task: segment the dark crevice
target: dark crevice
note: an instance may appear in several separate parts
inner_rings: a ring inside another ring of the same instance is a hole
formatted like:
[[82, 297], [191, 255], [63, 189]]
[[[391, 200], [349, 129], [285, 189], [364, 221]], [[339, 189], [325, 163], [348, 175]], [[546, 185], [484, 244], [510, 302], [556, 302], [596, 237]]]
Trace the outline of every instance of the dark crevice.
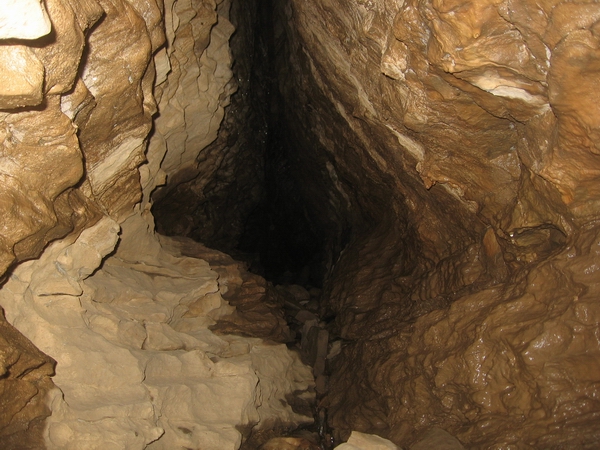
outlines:
[[[175, 186], [172, 179], [167, 191], [155, 196], [153, 209], [158, 232], [167, 235], [184, 235], [247, 262], [249, 270], [262, 276], [276, 284], [298, 284], [309, 287], [322, 287], [325, 270], [325, 240], [308, 202], [303, 197], [303, 184], [312, 181], [301, 179], [296, 170], [294, 154], [301, 151], [291, 137], [286, 121], [286, 105], [279, 91], [275, 59], [276, 53], [273, 19], [273, 6], [270, 1], [233, 2], [230, 16], [237, 29], [230, 42], [234, 60], [233, 73], [238, 86], [227, 112], [218, 140], [200, 154], [198, 162], [198, 174], [186, 175], [186, 182]], [[200, 186], [203, 159], [210, 157], [210, 153], [218, 151], [223, 155], [210, 181]]]
[[[262, 286], [261, 281], [249, 274], [240, 291], [224, 298], [237, 308], [234, 316], [221, 318], [211, 329], [218, 333], [246, 335], [276, 340], [299, 352], [304, 363], [313, 366], [318, 403], [325, 394], [329, 368], [326, 359], [330, 343], [326, 323], [319, 318], [320, 302], [325, 273], [331, 266], [330, 247], [338, 250], [350, 240], [349, 230], [341, 237], [337, 236], [342, 226], [330, 226], [331, 204], [319, 200], [328, 187], [322, 177], [322, 162], [315, 157], [317, 149], [302, 146], [307, 140], [287, 121], [294, 117], [292, 105], [285, 103], [277, 70], [287, 49], [275, 37], [274, 6], [271, 0], [232, 2], [231, 19], [237, 29], [230, 42], [234, 63], [233, 70], [237, 91], [232, 97], [216, 141], [200, 153], [196, 168], [187, 170], [154, 197], [153, 212], [158, 233], [169, 235], [186, 236], [247, 263], [248, 270], [265, 278], [264, 294], [256, 293], [255, 284]], [[312, 411], [300, 411], [306, 415], [315, 415], [314, 425], [297, 430], [284, 424], [261, 425], [261, 432], [250, 426], [243, 432], [245, 439], [242, 449], [254, 449], [273, 436], [296, 436], [314, 444], [311, 448], [330, 449], [333, 443], [326, 422], [326, 410], [321, 406], [311, 405]], [[315, 188], [320, 194], [314, 197]]]
[[305, 211], [307, 207], [300, 195], [301, 190], [294, 177], [291, 155], [295, 150], [289, 142], [287, 128], [283, 113], [286, 106], [278, 90], [278, 82], [275, 64], [275, 43], [271, 1], [259, 1], [257, 5], [258, 18], [255, 39], [255, 44], [260, 60], [254, 62], [254, 76], [264, 92], [264, 114], [267, 133], [264, 154], [264, 196], [262, 200], [247, 218], [237, 249], [243, 252], [258, 255], [257, 269], [261, 275], [277, 284], [288, 283], [320, 286], [322, 282], [322, 272], [319, 267], [319, 255], [322, 244]]

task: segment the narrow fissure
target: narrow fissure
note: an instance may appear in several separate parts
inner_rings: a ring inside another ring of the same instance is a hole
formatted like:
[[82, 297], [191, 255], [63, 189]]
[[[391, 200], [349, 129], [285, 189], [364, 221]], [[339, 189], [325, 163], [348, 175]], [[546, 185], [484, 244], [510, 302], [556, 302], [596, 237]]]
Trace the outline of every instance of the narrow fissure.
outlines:
[[273, 17], [273, 7], [270, 1], [257, 2], [256, 49], [253, 71], [254, 85], [264, 93], [262, 105], [257, 104], [252, 106], [263, 113], [265, 126], [265, 137], [263, 175], [264, 194], [260, 201], [247, 217], [236, 250], [256, 255], [258, 262], [256, 271], [275, 284], [297, 284], [309, 287], [321, 287], [323, 274], [321, 263], [323, 241], [306, 211], [311, 206], [302, 199], [302, 190], [294, 170], [293, 152], [301, 151], [290, 142], [286, 120], [285, 109], [291, 107], [285, 103], [279, 91], [279, 80], [275, 60], [276, 54]]
[[[317, 401], [311, 414], [316, 418], [311, 426], [291, 430], [284, 425], [274, 424], [259, 431], [241, 430], [245, 437], [241, 450], [255, 450], [272, 437], [286, 436], [306, 444], [306, 448], [327, 450], [333, 447], [334, 441], [327, 424], [327, 410], [321, 403], [327, 391], [328, 359], [339, 354], [341, 341], [331, 341], [328, 323], [319, 317], [324, 316], [321, 303], [323, 283], [326, 270], [326, 238], [315, 217], [312, 203], [304, 198], [309, 179], [303, 179], [297, 168], [302, 139], [294, 139], [287, 122], [290, 116], [286, 109], [296, 107], [286, 103], [280, 91], [278, 68], [285, 59], [285, 43], [282, 39], [282, 25], [274, 23], [274, 8], [271, 1], [233, 1], [230, 16], [236, 30], [230, 42], [234, 62], [233, 73], [238, 90], [232, 95], [218, 139], [199, 155], [197, 173], [170, 183], [167, 189], [155, 195], [153, 210], [157, 231], [166, 235], [182, 235], [224, 252], [245, 263], [249, 272], [266, 278], [265, 294], [254, 295], [257, 279], [249, 277], [235, 295], [225, 298], [237, 308], [238, 318], [222, 320], [212, 329], [216, 332], [262, 337], [263, 333], [280, 340], [299, 353], [303, 362], [313, 368]], [[209, 182], [203, 185], [201, 167], [206, 153], [221, 151], [223, 155]], [[255, 302], [273, 302], [283, 315], [288, 327], [288, 332], [272, 333], [278, 312]], [[242, 317], [260, 310], [267, 318], [264, 325]], [[280, 42], [274, 37], [278, 29]]]
[[191, 180], [181, 179], [170, 183], [167, 190], [154, 197], [153, 213], [156, 219], [157, 229], [161, 234], [187, 236], [248, 263], [249, 270], [262, 276], [276, 284], [297, 284], [307, 287], [322, 287], [324, 272], [324, 241], [321, 231], [311, 219], [311, 203], [304, 200], [302, 184], [311, 181], [300, 179], [294, 167], [294, 152], [302, 151], [290, 139], [285, 110], [294, 106], [286, 105], [279, 91], [279, 82], [275, 60], [276, 54], [275, 29], [272, 2], [233, 2], [231, 14], [236, 30], [230, 41], [234, 60], [233, 71], [237, 86], [217, 141], [199, 155], [199, 168], [206, 153], [219, 149], [224, 155], [214, 173], [212, 180], [203, 186], [199, 180], [201, 174], [194, 174]]

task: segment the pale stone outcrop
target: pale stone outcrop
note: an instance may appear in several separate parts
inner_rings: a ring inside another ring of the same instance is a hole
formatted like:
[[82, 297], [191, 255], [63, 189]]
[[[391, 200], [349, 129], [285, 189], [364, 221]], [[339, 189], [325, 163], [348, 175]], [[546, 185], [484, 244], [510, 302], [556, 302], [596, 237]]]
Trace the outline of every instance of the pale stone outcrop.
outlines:
[[[219, 277], [203, 259], [178, 255], [178, 244], [165, 239], [161, 244], [151, 230], [151, 225], [135, 214], [121, 226], [107, 217], [85, 231], [73, 242], [65, 240], [52, 244], [38, 260], [21, 264], [0, 292], [0, 303], [5, 308], [8, 320], [19, 328], [36, 346], [56, 360], [55, 390], [51, 394], [52, 416], [47, 420], [46, 448], [66, 449], [135, 448], [171, 449], [179, 446], [213, 449], [236, 449], [243, 438], [238, 428], [279, 421], [291, 424], [310, 422], [312, 418], [297, 414], [281, 400], [302, 392], [307, 405], [311, 398], [312, 374], [286, 346], [265, 343], [259, 339], [214, 335], [207, 327], [232, 309], [220, 296], [236, 283], [236, 278]], [[114, 255], [102, 261], [120, 239], [122, 243]]]
[[393, 442], [375, 435], [371, 435], [354, 431], [353, 430], [347, 442], [335, 447], [336, 450], [398, 450], [398, 447]]
[[41, 0], [7, 0], [3, 3], [3, 7], [0, 13], [0, 39], [35, 39], [48, 34], [51, 30], [51, 24], [45, 9]]
[[[43, 99], [44, 66], [37, 58], [34, 52], [25, 45], [3, 45], [0, 51], [0, 108], [12, 108], [16, 107], [38, 105]], [[36, 39], [46, 35], [51, 32], [51, 24], [44, 6], [40, 0], [8, 0], [3, 3], [0, 13], [0, 40], [7, 39]]]

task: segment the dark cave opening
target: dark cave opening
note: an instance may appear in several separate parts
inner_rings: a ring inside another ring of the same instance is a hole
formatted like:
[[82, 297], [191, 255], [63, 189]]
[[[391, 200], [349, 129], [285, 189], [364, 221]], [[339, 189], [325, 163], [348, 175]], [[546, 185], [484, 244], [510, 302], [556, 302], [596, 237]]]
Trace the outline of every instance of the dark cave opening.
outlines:
[[[325, 360], [328, 353], [326, 322], [330, 317], [321, 316], [325, 276], [330, 267], [331, 241], [342, 227], [330, 224], [330, 204], [321, 200], [321, 194], [326, 192], [328, 187], [322, 177], [322, 161], [317, 162], [315, 156], [320, 150], [306, 145], [307, 140], [296, 127], [290, 126], [294, 105], [287, 101], [281, 91], [280, 65], [285, 58], [286, 44], [275, 15], [272, 0], [232, 1], [230, 18], [237, 30], [229, 41], [234, 63], [232, 68], [237, 90], [232, 96], [216, 141], [200, 153], [194, 173], [187, 173], [154, 196], [153, 213], [158, 233], [169, 235], [186, 236], [246, 263], [248, 270], [263, 277], [271, 284], [255, 311], [262, 311], [273, 297], [281, 300], [279, 312], [289, 328], [288, 346], [299, 353], [304, 363], [313, 367], [317, 395], [321, 400], [325, 393], [329, 367]], [[331, 439], [326, 420], [326, 408], [314, 405], [315, 424], [296, 431], [307, 433], [323, 444], [322, 448], [331, 448]], [[273, 432], [288, 435], [295, 430], [281, 429], [274, 425], [273, 430], [245, 435], [242, 449], [256, 449]], [[217, 323], [229, 332], [254, 335], [247, 329], [239, 330]], [[243, 315], [245, 305], [237, 304], [233, 298], [227, 298]]]
[[[297, 169], [297, 152], [303, 151], [294, 139], [286, 121], [289, 116], [285, 110], [294, 106], [286, 104], [279, 90], [279, 82], [275, 59], [277, 53], [272, 1], [232, 2], [231, 18], [237, 30], [230, 40], [234, 63], [232, 68], [237, 85], [216, 142], [199, 154], [197, 173], [182, 174], [182, 178], [154, 197], [153, 213], [155, 217], [157, 230], [160, 234], [186, 236], [246, 262], [250, 271], [259, 274], [275, 284], [298, 284], [309, 287], [322, 287], [326, 268], [326, 239], [310, 203], [304, 196], [303, 184], [310, 183]], [[204, 185], [199, 181], [202, 177], [203, 161], [212, 152], [220, 152], [224, 155], [213, 170], [212, 180]]]
[[256, 53], [262, 57], [253, 61], [253, 78], [259, 90], [264, 92], [264, 102], [261, 110], [266, 127], [264, 153], [264, 195], [261, 202], [254, 208], [248, 216], [236, 250], [258, 256], [258, 271], [269, 280], [277, 284], [294, 283], [303, 285], [322, 286], [323, 270], [321, 262], [323, 243], [319, 233], [307, 212], [308, 204], [302, 197], [300, 183], [308, 181], [299, 179], [294, 170], [293, 153], [302, 150], [296, 148], [290, 140], [285, 111], [287, 107], [279, 91], [279, 81], [275, 61], [276, 54], [275, 29], [273, 14], [273, 7], [270, 1], [258, 1], [257, 6], [257, 21], [255, 27], [255, 43]]

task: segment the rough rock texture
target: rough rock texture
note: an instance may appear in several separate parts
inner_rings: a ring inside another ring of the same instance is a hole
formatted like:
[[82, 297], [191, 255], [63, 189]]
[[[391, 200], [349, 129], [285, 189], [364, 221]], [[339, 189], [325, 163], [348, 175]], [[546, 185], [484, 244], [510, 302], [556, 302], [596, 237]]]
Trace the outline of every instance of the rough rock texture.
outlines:
[[598, 204], [597, 174], [600, 167], [596, 137], [600, 123], [597, 92], [600, 4], [593, 2], [474, 1], [384, 1], [290, 0], [277, 3], [280, 87], [287, 105], [289, 154], [313, 218], [327, 238], [330, 258], [323, 313], [335, 316], [335, 332], [345, 340], [342, 355], [335, 364], [328, 401], [331, 425], [344, 437], [352, 429], [380, 434], [408, 447], [422, 430], [436, 423], [472, 449], [504, 446], [590, 448], [599, 440], [599, 361], [597, 284]]
[[[283, 112], [286, 107], [277, 89], [277, 77], [274, 59], [276, 44], [273, 22], [273, 7], [269, 1], [232, 1], [230, 19], [235, 26], [235, 32], [230, 39], [234, 79], [225, 87], [228, 92], [236, 88], [215, 141], [201, 151], [196, 160], [187, 160], [169, 177], [166, 185], [157, 189], [152, 197], [158, 232], [168, 235], [187, 236], [246, 260], [252, 264], [252, 270], [274, 281], [284, 282], [285, 272], [296, 273], [296, 281], [321, 284], [323, 272], [320, 262], [321, 237], [309, 217], [302, 199], [297, 196], [301, 189], [288, 183], [296, 161], [287, 159], [286, 129]], [[167, 145], [191, 148], [198, 147], [197, 139], [182, 133], [164, 132], [168, 139]], [[207, 125], [203, 116], [180, 112], [181, 129], [204, 129]], [[159, 109], [170, 111], [167, 119], [157, 118], [157, 124], [173, 129], [172, 109], [168, 102], [161, 100]], [[179, 83], [175, 66], [165, 84], [164, 95]], [[311, 266], [306, 274], [300, 274], [307, 266]], [[152, 140], [151, 149], [158, 141]]]
[[[266, 45], [257, 38], [261, 29], [268, 30], [270, 25], [260, 25], [255, 1], [229, 2], [220, 5], [221, 16], [213, 29], [210, 44], [199, 36], [204, 27], [209, 27], [218, 19], [214, 11], [208, 8], [189, 22], [190, 33], [194, 39], [194, 52], [198, 60], [195, 64], [190, 61], [190, 43], [179, 38], [166, 48], [173, 66], [164, 83], [160, 84], [157, 93], [161, 115], [156, 119], [157, 134], [150, 144], [151, 153], [156, 148], [168, 149], [167, 155], [161, 166], [167, 175], [167, 184], [157, 189], [153, 196], [157, 229], [163, 234], [190, 237], [215, 247], [227, 250], [234, 249], [242, 234], [248, 215], [264, 197], [264, 161], [266, 130], [264, 109], [268, 107], [264, 83], [269, 60], [263, 54]], [[231, 71], [222, 69], [230, 66], [234, 60], [234, 78]], [[234, 26], [223, 18], [228, 17], [235, 25], [235, 32], [229, 41]], [[231, 4], [230, 14], [223, 15]], [[229, 105], [229, 95], [235, 92]], [[177, 8], [184, 8], [180, 1]], [[191, 3], [186, 8], [195, 8]]]
[[[2, 320], [0, 328], [2, 355], [0, 438], [3, 448], [109, 449], [238, 448], [245, 432], [279, 423], [288, 427], [311, 421], [312, 374], [286, 346], [269, 341], [287, 333], [276, 311], [271, 318], [281, 329], [261, 331], [263, 339], [213, 334], [209, 329], [221, 315], [234, 316], [236, 312], [222, 297], [228, 290], [243, 292], [244, 266], [188, 241], [159, 240], [153, 231], [150, 196], [158, 184], [193, 165], [201, 150], [215, 139], [233, 88], [228, 41], [234, 29], [228, 19], [229, 1], [63, 0], [10, 2], [0, 15], [0, 38], [19, 38], [4, 42], [0, 51], [0, 86], [1, 197], [0, 272], [4, 278], [0, 299], [9, 321], [49, 358]], [[157, 112], [151, 144], [147, 145]]]
[[16, 329], [7, 323], [3, 313], [0, 316], [0, 403], [1, 407], [0, 418], [0, 434], [3, 448], [7, 449], [20, 448], [43, 448], [45, 442], [41, 439], [45, 425], [44, 420], [50, 413], [46, 400], [46, 394], [53, 386], [50, 378], [54, 373], [55, 361], [42, 353]]
[[[50, 448], [237, 448], [243, 428], [309, 420], [292, 409], [296, 390], [308, 401], [311, 374], [285, 346], [252, 337], [216, 335], [209, 328], [229, 331], [285, 341], [287, 330], [266, 283], [247, 274], [229, 258], [182, 239], [160, 239], [153, 233], [152, 193], [158, 201], [164, 231], [201, 237], [222, 246], [244, 240], [244, 226], [260, 228], [268, 251], [292, 241], [286, 253], [326, 272], [321, 319], [332, 321], [328, 333], [343, 348], [331, 365], [330, 390], [323, 404], [338, 439], [355, 430], [380, 435], [408, 448], [434, 425], [444, 429], [468, 448], [594, 448], [600, 439], [599, 249], [599, 95], [600, 3], [579, 1], [287, 0], [260, 3], [201, 0], [11, 0], [0, 14], [0, 211], [3, 219], [0, 241], [1, 302], [9, 322], [49, 356], [42, 355], [8, 325], [1, 325], [1, 441], [9, 449], [45, 441]], [[259, 217], [270, 200], [283, 220]], [[47, 393], [52, 415], [44, 427]], [[234, 81], [232, 54], [239, 60]], [[49, 382], [56, 359], [55, 387]]]
[[[242, 285], [238, 265], [232, 261], [217, 274], [202, 257], [203, 247], [191, 243], [157, 239], [148, 223], [137, 214], [123, 223], [118, 251], [97, 268], [119, 239], [119, 226], [108, 217], [87, 229], [72, 244], [65, 240], [52, 244], [38, 260], [25, 263], [16, 269], [0, 293], [7, 317], [43, 351], [56, 359], [55, 389], [51, 394], [52, 413], [45, 434], [47, 448], [66, 449], [99, 448], [131, 449], [140, 448], [166, 449], [181, 448], [236, 449], [243, 438], [238, 427], [272, 423], [295, 424], [313, 421], [308, 417], [294, 413], [285, 399], [300, 395], [308, 407], [311, 398], [312, 374], [285, 346], [237, 336], [216, 336], [207, 327], [233, 309], [220, 295]], [[181, 256], [182, 246], [194, 253], [194, 258]]]

